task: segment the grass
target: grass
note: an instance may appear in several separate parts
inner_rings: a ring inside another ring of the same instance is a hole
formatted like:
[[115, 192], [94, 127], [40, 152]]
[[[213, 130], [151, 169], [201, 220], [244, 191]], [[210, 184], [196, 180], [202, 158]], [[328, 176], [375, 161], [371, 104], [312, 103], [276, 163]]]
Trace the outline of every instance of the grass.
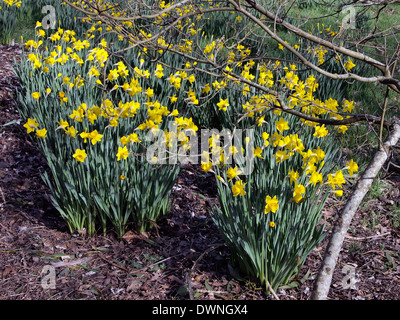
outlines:
[[369, 191], [366, 195], [365, 200], [368, 201], [379, 198], [380, 197], [384, 195], [389, 188], [391, 186], [384, 180], [380, 179], [379, 174], [377, 178], [377, 179], [374, 180]]
[[354, 255], [355, 253], [360, 252], [363, 250], [363, 244], [361, 242], [357, 241], [351, 241], [348, 247], [349, 252]]
[[382, 219], [389, 221], [390, 226], [397, 229], [400, 225], [400, 206], [396, 203], [390, 206], [384, 204], [377, 206], [377, 203], [383, 202], [379, 199], [385, 198], [389, 189], [390, 189], [390, 184], [381, 178], [381, 175], [377, 175], [379, 176], [374, 180], [370, 189], [366, 195], [360, 207], [360, 210], [368, 214], [360, 221], [361, 225], [366, 228], [374, 230], [378, 224], [382, 224]]
[[[20, 8], [16, 9], [12, 8], [5, 12], [7, 19], [2, 23], [5, 23], [4, 27], [8, 25], [7, 30], [1, 30], [2, 34], [0, 34], [0, 41], [4, 44], [8, 44], [12, 42], [12, 40], [17, 43], [22, 43], [29, 39], [35, 39], [35, 29], [36, 21], [41, 19], [42, 15], [40, 10], [32, 9], [28, 5], [24, 5]], [[11, 30], [12, 31], [8, 30], [9, 26], [13, 26]], [[5, 8], [1, 10], [8, 10]], [[1, 24], [0, 28], [2, 28]]]
[[400, 226], [400, 205], [398, 204], [396, 204], [392, 206], [390, 212], [389, 211], [389, 216], [391, 220], [391, 224], [392, 224], [394, 228], [399, 228]]
[[14, 39], [16, 43], [23, 43], [30, 39], [34, 39], [35, 37], [35, 26], [36, 22], [34, 18], [32, 18], [27, 21], [25, 20], [23, 21], [19, 20], [16, 27], [15, 31], [13, 35], [13, 39]]

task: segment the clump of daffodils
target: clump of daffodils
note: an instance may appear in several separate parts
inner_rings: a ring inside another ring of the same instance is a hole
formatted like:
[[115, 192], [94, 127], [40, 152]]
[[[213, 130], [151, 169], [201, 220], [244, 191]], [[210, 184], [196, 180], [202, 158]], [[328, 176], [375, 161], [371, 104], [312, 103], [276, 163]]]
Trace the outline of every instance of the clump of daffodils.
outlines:
[[[20, 8], [22, 5], [22, 1], [20, 0], [1, 0], [0, 3], [2, 2], [8, 6], [9, 7], [15, 6], [16, 7]], [[0, 5], [0, 9], [2, 8]]]

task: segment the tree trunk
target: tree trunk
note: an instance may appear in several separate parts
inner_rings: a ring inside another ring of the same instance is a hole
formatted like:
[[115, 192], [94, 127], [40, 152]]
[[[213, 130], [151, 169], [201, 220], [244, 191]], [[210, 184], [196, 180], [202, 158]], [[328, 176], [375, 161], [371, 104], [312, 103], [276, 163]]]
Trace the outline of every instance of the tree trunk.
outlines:
[[315, 283], [315, 287], [312, 294], [311, 299], [316, 300], [326, 300], [330, 287], [334, 270], [345, 236], [356, 211], [371, 186], [374, 179], [389, 156], [389, 149], [396, 144], [400, 137], [400, 126], [397, 120], [387, 139], [377, 152], [358, 182], [353, 193], [343, 209], [337, 222], [336, 223], [327, 248], [325, 252], [324, 259]]

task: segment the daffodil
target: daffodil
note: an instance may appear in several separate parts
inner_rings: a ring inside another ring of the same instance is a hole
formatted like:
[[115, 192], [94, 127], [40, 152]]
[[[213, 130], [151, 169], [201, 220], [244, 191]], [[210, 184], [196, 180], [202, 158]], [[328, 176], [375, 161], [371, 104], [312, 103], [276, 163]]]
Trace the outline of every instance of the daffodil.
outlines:
[[35, 117], [34, 119], [28, 118], [27, 122], [24, 125], [24, 126], [27, 130], [27, 132], [28, 134], [35, 131], [39, 125], [36, 121]]
[[117, 69], [114, 69], [110, 70], [107, 80], [108, 79], [109, 81], [113, 81], [118, 79], [119, 75], [119, 73]]
[[208, 162], [203, 162], [201, 163], [201, 167], [204, 172], [206, 172], [210, 171], [213, 165], [214, 164], [210, 161]]
[[228, 150], [229, 151], [229, 155], [235, 155], [239, 152], [236, 146], [230, 146]]
[[126, 146], [122, 147], [124, 148], [120, 147], [118, 148], [117, 157], [117, 161], [120, 161], [122, 159], [127, 159], [129, 155], [129, 152]]
[[257, 157], [261, 159], [264, 159], [261, 154], [262, 154], [263, 150], [261, 147], [258, 147], [254, 149], [253, 150], [254, 157]]
[[202, 91], [202, 93], [209, 94], [207, 93], [211, 90], [210, 85], [208, 82], [203, 88]]
[[191, 84], [195, 82], [195, 77], [192, 73], [192, 75], [190, 75], [187, 79]]
[[96, 77], [100, 76], [100, 72], [94, 67], [92, 66], [88, 74], [90, 78], [91, 77], [93, 76]]
[[232, 187], [233, 196], [235, 197], [239, 195], [240, 195], [244, 196], [246, 193], [244, 189], [244, 186], [248, 183], [244, 183], [244, 185], [242, 180], [238, 180], [240, 181], [236, 181], [234, 185]]
[[229, 168], [227, 171], [227, 175], [229, 179], [228, 181], [230, 181], [235, 178], [241, 174], [242, 174], [242, 171], [237, 168], [239, 167], [234, 167], [236, 168]]
[[346, 99], [343, 106], [343, 112], [349, 112], [349, 113], [353, 110], [355, 106], [354, 105], [354, 101], [349, 101]]
[[84, 162], [84, 161], [87, 156], [86, 152], [85, 150], [77, 149], [75, 153], [73, 154], [73, 158], [77, 159], [75, 160], [79, 162]]
[[310, 178], [309, 183], [315, 184], [314, 185], [314, 186], [318, 183], [322, 183], [323, 178], [322, 174], [316, 171], [312, 173]]
[[333, 188], [331, 189], [336, 190], [336, 186], [338, 186], [341, 190], [343, 184], [345, 183], [345, 178], [344, 180], [343, 174], [341, 170], [339, 170], [334, 174], [329, 174], [328, 177], [328, 184]]
[[298, 177], [299, 179], [299, 174], [298, 172], [293, 170], [294, 169], [290, 169], [289, 172], [290, 183], [297, 182]]
[[32, 97], [37, 101], [39, 99], [40, 95], [40, 93], [38, 92], [34, 92], [33, 94], [32, 92]]
[[343, 196], [343, 190], [341, 189], [339, 190], [337, 190], [333, 193], [336, 193], [334, 194], [340, 197]]
[[321, 126], [317, 126], [315, 127], [315, 131], [314, 136], [318, 138], [320, 138], [324, 137], [328, 134], [328, 130], [326, 129], [324, 124]]
[[68, 102], [68, 97], [65, 96], [65, 92], [61, 91], [60, 93], [59, 91], [59, 96], [61, 105], [64, 103]]
[[274, 147], [278, 146], [282, 140], [283, 138], [283, 136], [277, 132], [276, 132], [271, 135], [271, 141]]
[[64, 129], [62, 130], [66, 131], [66, 128], [70, 126], [69, 125], [68, 122], [62, 119], [58, 122], [59, 126], [57, 129]]
[[77, 130], [73, 127], [75, 126], [69, 126], [65, 131], [65, 133], [73, 138], [75, 138], [77, 133]]
[[99, 133], [97, 132], [99, 131], [95, 130], [91, 132], [88, 137], [91, 141], [92, 145], [94, 145], [98, 142], [100, 142], [103, 136], [103, 135]]
[[354, 172], [357, 172], [358, 171], [358, 167], [357, 163], [352, 160], [354, 159], [351, 159], [347, 164], [346, 162], [346, 167], [351, 176], [353, 176]]
[[38, 138], [42, 138], [42, 139], [46, 138], [47, 134], [47, 130], [44, 128], [36, 131], [36, 135]]
[[154, 72], [157, 78], [161, 78], [165, 75], [164, 74], [162, 71], [164, 70], [162, 66], [163, 65], [157, 64], [156, 68]]
[[276, 127], [276, 129], [280, 132], [282, 132], [289, 129], [288, 122], [289, 121], [285, 121], [284, 118], [281, 117], [278, 121], [275, 121]]
[[339, 126], [337, 130], [338, 132], [343, 134], [348, 130], [348, 126], [344, 125], [340, 125], [342, 126]]
[[269, 136], [269, 134], [265, 132], [263, 132], [262, 135], [262, 137], [264, 141], [264, 145], [266, 148], [269, 144], [269, 140], [268, 142]]
[[271, 212], [275, 213], [279, 208], [279, 202], [276, 196], [276, 195], [272, 198], [268, 195], [266, 198], [265, 203], [266, 203], [264, 211], [266, 215], [267, 214], [270, 212]]
[[86, 143], [88, 138], [89, 138], [90, 134], [90, 133], [87, 132], [87, 128], [85, 128], [85, 131], [80, 134], [80, 136], [83, 140], [84, 138], [84, 143]]
[[272, 155], [275, 157], [276, 161], [276, 163], [279, 163], [284, 161], [290, 158], [290, 156], [285, 149], [283, 152], [282, 150], [278, 150], [276, 154]]
[[305, 187], [303, 185], [299, 184], [296, 181], [295, 186], [295, 188], [293, 194], [293, 200], [297, 203], [301, 201], [302, 198], [303, 200], [303, 194], [305, 194]]
[[153, 97], [154, 93], [153, 89], [149, 88], [145, 91], [145, 93], [149, 99], [150, 98]]
[[229, 105], [228, 99], [223, 99], [221, 98], [219, 103], [217, 103], [217, 105], [219, 108], [219, 110], [227, 111], [227, 108]]
[[355, 67], [355, 64], [354, 64], [352, 59], [351, 58], [347, 60], [344, 64], [345, 69], [349, 72]]

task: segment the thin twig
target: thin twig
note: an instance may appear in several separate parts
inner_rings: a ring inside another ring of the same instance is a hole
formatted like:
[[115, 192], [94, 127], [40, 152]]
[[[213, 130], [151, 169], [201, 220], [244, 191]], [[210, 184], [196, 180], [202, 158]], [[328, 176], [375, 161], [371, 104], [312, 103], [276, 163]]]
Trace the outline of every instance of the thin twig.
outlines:
[[0, 222], [0, 227], [1, 225], [2, 229], [6, 230], [9, 234], [14, 235], [14, 233], [9, 229], [2, 224]]
[[387, 109], [387, 105], [389, 94], [389, 87], [387, 87], [386, 90], [385, 99], [384, 97], [384, 102], [381, 119], [379, 135], [379, 142], [382, 148], [383, 143], [382, 139], [383, 133], [383, 129], [385, 118], [386, 111]]
[[397, 254], [397, 252], [396, 251], [386, 250], [370, 250], [366, 252], [361, 255], [365, 255], [369, 253], [377, 253], [381, 254], [388, 253], [392, 253]]
[[1, 187], [0, 186], [0, 191], [2, 198], [4, 206], [6, 204], [6, 200], [3, 192]]
[[346, 235], [346, 239], [344, 240], [352, 241], [357, 240], [355, 241], [360, 241], [372, 239], [380, 238], [391, 234], [391, 232], [387, 232], [379, 235], [370, 236], [366, 237], [354, 237]]
[[194, 264], [190, 270], [187, 274], [188, 288], [190, 300], [193, 300], [194, 298], [193, 292], [191, 286], [191, 277], [197, 267], [198, 264], [201, 259], [207, 254], [219, 247], [223, 246], [225, 244], [216, 244], [210, 247], [200, 255], [200, 257], [196, 260]]
[[279, 298], [271, 286], [267, 279], [266, 278], [266, 282], [269, 290], [272, 294], [276, 300], [280, 300]]
[[132, 272], [133, 274], [138, 273], [140, 273], [144, 271], [157, 265], [167, 261], [175, 257], [184, 254], [182, 253], [174, 256], [171, 256], [167, 258], [161, 260], [151, 264], [147, 266], [133, 272]]
[[99, 255], [100, 258], [106, 262], [120, 269], [126, 271], [124, 272], [129, 272], [129, 270], [124, 267], [117, 264], [107, 259], [101, 255]]

